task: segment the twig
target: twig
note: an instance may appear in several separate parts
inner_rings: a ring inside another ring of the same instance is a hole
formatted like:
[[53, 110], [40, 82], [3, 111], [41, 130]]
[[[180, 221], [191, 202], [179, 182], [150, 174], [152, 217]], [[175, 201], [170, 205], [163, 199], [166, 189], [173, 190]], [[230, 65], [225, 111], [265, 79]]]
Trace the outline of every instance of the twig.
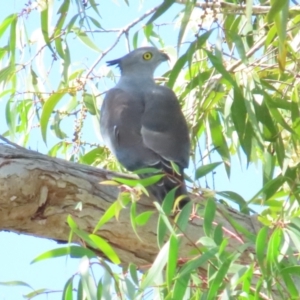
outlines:
[[6, 144], [13, 146], [16, 148], [24, 150], [23, 149], [25, 148], [11, 141], [4, 137], [5, 136], [0, 135], [0, 140], [4, 141]]
[[139, 18], [138, 18], [128, 25], [122, 29], [120, 29], [120, 31], [115, 41], [109, 48], [102, 52], [98, 59], [95, 62], [92, 66], [87, 72], [86, 77], [85, 75], [85, 80], [87, 80], [87, 79], [99, 62], [112, 50], [118, 43], [123, 34], [128, 34], [128, 31], [138, 23], [150, 15], [157, 10], [160, 6], [160, 5], [153, 8], [148, 11], [143, 15]]

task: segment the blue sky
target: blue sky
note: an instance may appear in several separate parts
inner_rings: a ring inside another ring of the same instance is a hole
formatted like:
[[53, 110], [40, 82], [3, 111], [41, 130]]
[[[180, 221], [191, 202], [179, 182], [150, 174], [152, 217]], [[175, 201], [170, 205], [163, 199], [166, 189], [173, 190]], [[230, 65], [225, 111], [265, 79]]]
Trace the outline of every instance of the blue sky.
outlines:
[[[78, 270], [79, 261], [74, 259], [66, 259], [64, 258], [45, 261], [31, 265], [30, 262], [38, 255], [48, 250], [58, 247], [59, 245], [54, 241], [6, 232], [0, 232], [0, 282], [6, 281], [17, 280], [25, 281], [36, 289], [41, 288], [47, 288], [55, 290], [62, 290], [64, 284], [68, 278]], [[251, 198], [261, 187], [260, 168], [253, 165], [246, 169], [246, 159], [242, 154], [242, 165], [245, 166], [242, 171], [237, 156], [234, 157], [232, 163], [233, 167], [230, 181], [228, 180], [223, 168], [218, 168], [215, 175], [216, 189], [220, 190], [229, 190], [234, 191], [243, 196], [246, 200]], [[121, 28], [130, 23], [156, 4], [162, 3], [160, 1], [144, 1], [143, 5], [140, 4], [141, 1], [130, 1], [131, 5], [128, 9], [124, 1], [120, 0], [119, 4], [114, 1], [100, 1], [100, 5], [99, 10], [102, 17], [99, 21], [104, 28]], [[91, 66], [99, 54], [95, 53], [94, 56], [86, 56], [85, 47], [75, 38], [72, 42], [72, 60], [85, 65]], [[5, 287], [0, 285], [0, 300], [13, 300], [23, 299], [22, 295], [30, 292], [30, 289], [23, 287]], [[15, 12], [19, 12], [25, 7], [23, 0], [7, 1], [6, 4], [1, 6], [0, 15], [0, 23], [9, 14]], [[118, 44], [105, 58], [99, 65], [98, 68], [104, 65], [106, 60], [114, 59], [123, 56], [127, 51], [126, 43], [123, 37]], [[95, 35], [94, 42], [103, 50], [107, 49], [114, 41], [117, 34], [107, 34]], [[33, 132], [33, 138], [30, 144], [31, 148], [46, 153], [47, 149], [42, 140], [38, 129]], [[178, 32], [171, 26], [167, 26], [164, 30], [168, 30], [168, 39], [164, 41], [166, 46], [175, 44]], [[84, 135], [84, 139], [93, 142], [98, 141], [94, 133], [95, 129], [91, 123], [85, 128]], [[0, 99], [0, 134], [6, 130], [6, 126], [4, 117], [3, 104]], [[56, 300], [61, 298], [61, 293], [52, 293], [47, 296], [41, 296], [36, 299]], [[156, 71], [159, 76], [168, 66], [166, 65]], [[28, 24], [29, 28], [31, 26], [36, 27], [36, 24]], [[141, 38], [139, 46], [144, 45]], [[27, 22], [32, 22], [31, 16]], [[1, 45], [7, 42], [0, 41]], [[142, 26], [138, 24], [137, 29]], [[111, 81], [108, 86], [113, 84]], [[177, 5], [174, 10], [178, 9]], [[115, 68], [114, 72], [118, 72]]]

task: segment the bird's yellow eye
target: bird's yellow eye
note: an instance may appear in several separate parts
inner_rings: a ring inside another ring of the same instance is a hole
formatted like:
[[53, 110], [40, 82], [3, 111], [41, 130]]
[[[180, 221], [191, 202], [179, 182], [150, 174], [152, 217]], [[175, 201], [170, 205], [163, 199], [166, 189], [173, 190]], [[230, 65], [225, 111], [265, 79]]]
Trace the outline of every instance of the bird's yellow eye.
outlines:
[[153, 56], [151, 52], [147, 52], [143, 54], [143, 59], [146, 60], [150, 60], [152, 57]]

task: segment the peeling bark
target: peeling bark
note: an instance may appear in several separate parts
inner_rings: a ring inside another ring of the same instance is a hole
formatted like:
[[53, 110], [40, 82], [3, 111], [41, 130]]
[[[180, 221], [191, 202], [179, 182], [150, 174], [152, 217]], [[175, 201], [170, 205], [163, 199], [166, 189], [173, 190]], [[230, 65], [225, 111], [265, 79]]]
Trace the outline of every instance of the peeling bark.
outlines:
[[[67, 216], [71, 215], [82, 230], [91, 232], [104, 212], [117, 198], [119, 191], [117, 187], [100, 184], [103, 180], [108, 180], [115, 176], [130, 177], [112, 172], [51, 157], [23, 148], [0, 144], [0, 230], [5, 230], [62, 241], [67, 241], [70, 230], [66, 222]], [[111, 244], [124, 264], [131, 262], [136, 264], [141, 268], [152, 263], [158, 252], [156, 230], [158, 213], [154, 213], [146, 225], [137, 229], [142, 241], [137, 238], [131, 226], [128, 208], [122, 210], [118, 220], [114, 219], [103, 226], [97, 233]], [[224, 233], [228, 238], [229, 250], [235, 250], [244, 243], [227, 220], [229, 216], [254, 235], [260, 228], [255, 216], [250, 217], [219, 205], [215, 220], [216, 224], [222, 224]], [[191, 251], [200, 237], [204, 235], [201, 217], [195, 217], [189, 223], [186, 235], [182, 240], [180, 256], [184, 260], [191, 257]], [[137, 206], [139, 213], [150, 210], [156, 211], [153, 203], [154, 199], [142, 197]], [[249, 253], [254, 253], [254, 248], [247, 247], [241, 254], [240, 262], [246, 264], [250, 262]], [[77, 210], [76, 205], [82, 201], [82, 210]]]

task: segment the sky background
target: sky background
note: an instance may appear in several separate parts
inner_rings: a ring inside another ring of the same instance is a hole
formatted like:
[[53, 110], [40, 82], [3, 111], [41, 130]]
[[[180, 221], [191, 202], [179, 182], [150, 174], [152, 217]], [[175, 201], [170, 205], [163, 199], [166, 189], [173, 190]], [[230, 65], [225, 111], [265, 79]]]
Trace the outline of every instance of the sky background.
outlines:
[[[79, 260], [62, 258], [49, 260], [33, 264], [29, 263], [38, 255], [59, 246], [55, 241], [7, 232], [0, 232], [0, 282], [19, 280], [30, 284], [34, 289], [45, 288], [61, 291], [66, 281], [78, 271]], [[220, 191], [234, 191], [248, 200], [261, 188], [260, 167], [252, 164], [246, 169], [246, 157], [241, 154], [241, 165], [237, 156], [233, 157], [231, 177], [229, 181], [223, 168], [219, 167], [216, 171], [214, 179], [216, 189]], [[102, 18], [98, 21], [106, 28], [122, 28], [145, 13], [149, 9], [162, 1], [144, 1], [143, 5], [140, 0], [130, 1], [129, 8], [123, 0], [118, 1], [100, 1], [99, 10]], [[91, 66], [100, 54], [96, 53], [91, 56], [86, 56], [85, 46], [76, 38], [70, 41], [72, 61], [85, 66]], [[15, 300], [24, 299], [22, 295], [32, 291], [27, 287], [9, 287], [0, 285], [0, 300]], [[23, 1], [19, 0], [5, 2], [7, 3], [1, 6], [0, 15], [0, 24], [10, 13], [20, 13], [25, 6]], [[105, 61], [121, 57], [127, 53], [127, 46], [123, 37], [118, 44], [105, 58], [96, 69], [101, 73], [105, 67]], [[50, 137], [48, 147], [43, 143], [39, 129], [34, 129], [29, 147], [45, 154], [55, 142]], [[94, 35], [94, 42], [104, 51], [113, 44], [118, 34], [108, 34]], [[85, 126], [83, 138], [87, 141], [98, 142], [99, 136], [92, 120]], [[178, 30], [172, 26], [167, 26], [161, 29], [168, 31], [167, 39], [163, 41], [168, 46], [176, 44]], [[0, 133], [6, 132], [7, 128], [4, 116], [4, 101], [0, 101]], [[61, 299], [61, 292], [53, 293], [35, 298], [52, 300]], [[28, 28], [34, 28], [38, 26], [30, 15], [28, 19]], [[160, 75], [170, 67], [166, 65], [157, 70], [156, 75]], [[157, 21], [168, 22], [173, 20], [166, 20], [167, 16], [173, 16], [172, 12]], [[0, 47], [7, 43], [7, 36], [4, 36], [0, 42]], [[114, 84], [108, 81], [102, 86], [105, 90]], [[140, 39], [139, 46], [145, 46], [144, 40]], [[175, 4], [173, 12], [181, 7]], [[138, 27], [147, 22], [146, 18]], [[101, 272], [97, 271], [95, 275], [100, 276]], [[55, 77], [48, 80], [55, 82]], [[55, 1], [60, 5], [62, 1]], [[221, 161], [217, 157], [215, 161]], [[115, 68], [113, 71], [117, 73]]]

